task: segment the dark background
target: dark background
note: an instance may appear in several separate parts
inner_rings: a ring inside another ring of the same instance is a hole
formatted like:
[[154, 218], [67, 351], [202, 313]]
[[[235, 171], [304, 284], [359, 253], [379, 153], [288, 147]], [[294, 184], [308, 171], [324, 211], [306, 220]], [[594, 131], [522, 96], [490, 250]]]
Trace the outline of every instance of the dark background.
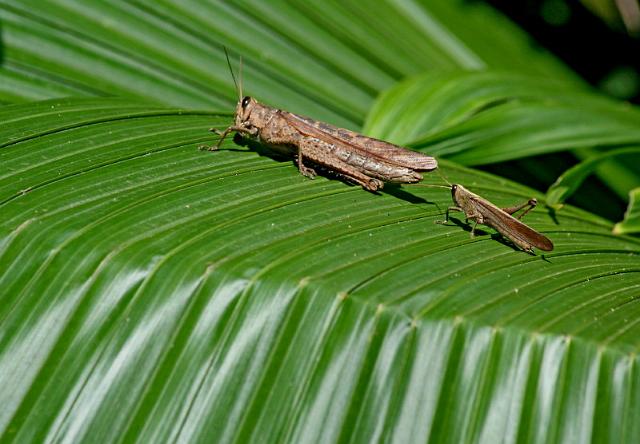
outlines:
[[614, 0], [599, 3], [609, 3], [610, 17], [596, 15], [581, 2], [564, 0], [488, 0], [486, 1], [507, 16], [530, 34], [534, 40], [561, 59], [591, 84], [612, 96], [640, 104], [640, 29], [627, 29], [618, 11]]
[[[527, 32], [535, 42], [555, 55], [596, 88], [610, 96], [640, 105], [640, 29], [627, 29], [614, 0], [587, 0], [581, 1], [557, 0], [484, 0], [509, 18]], [[579, 161], [569, 152], [539, 156], [523, 160], [494, 164], [481, 169], [530, 185], [539, 190], [546, 190], [567, 167]], [[622, 219], [628, 203], [627, 196], [619, 196], [609, 190], [595, 175], [591, 175], [568, 202], [616, 222]], [[607, 13], [586, 8], [589, 2], [596, 2], [602, 5], [608, 5]], [[640, 169], [640, 161], [631, 158], [627, 165], [633, 169]], [[525, 178], [520, 173], [527, 170], [531, 173]], [[635, 2], [639, 0], [622, 0]]]

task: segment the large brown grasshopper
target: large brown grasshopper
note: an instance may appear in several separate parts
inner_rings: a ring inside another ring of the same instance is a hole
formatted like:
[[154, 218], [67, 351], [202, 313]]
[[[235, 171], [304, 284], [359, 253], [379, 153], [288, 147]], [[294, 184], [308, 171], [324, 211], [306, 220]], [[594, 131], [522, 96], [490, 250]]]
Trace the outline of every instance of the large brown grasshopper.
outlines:
[[[519, 220], [523, 217], [537, 205], [537, 200], [533, 198], [522, 204], [502, 209], [458, 184], [452, 184], [451, 189], [452, 198], [455, 204], [447, 209], [445, 220], [438, 223], [448, 223], [450, 211], [460, 211], [464, 213], [467, 220], [475, 221], [470, 234], [473, 236], [476, 224], [483, 224], [493, 228], [526, 252], [533, 253], [533, 246], [545, 251], [553, 250], [553, 244], [548, 238], [534, 230]], [[511, 215], [526, 207], [524, 212], [517, 219]]]
[[[383, 182], [406, 183], [414, 183], [424, 179], [419, 171], [430, 171], [437, 168], [437, 162], [435, 158], [380, 140], [364, 136], [355, 132], [265, 105], [248, 96], [242, 96], [242, 84], [239, 89], [236, 85], [239, 95], [233, 124], [221, 132], [215, 129], [210, 130], [219, 134], [220, 138], [217, 144], [208, 150], [216, 150], [230, 132], [235, 132], [245, 138], [256, 141], [281, 154], [295, 156], [300, 173], [309, 178], [315, 178], [316, 172], [311, 166], [305, 165], [307, 161], [360, 185], [366, 190], [375, 191], [383, 188]], [[235, 78], [229, 62], [229, 66], [235, 84]]]

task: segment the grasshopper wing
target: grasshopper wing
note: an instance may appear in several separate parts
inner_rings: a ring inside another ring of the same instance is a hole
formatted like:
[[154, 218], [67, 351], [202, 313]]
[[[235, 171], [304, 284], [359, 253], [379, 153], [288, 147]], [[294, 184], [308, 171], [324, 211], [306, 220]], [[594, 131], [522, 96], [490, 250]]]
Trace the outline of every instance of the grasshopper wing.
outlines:
[[551, 251], [554, 247], [552, 242], [546, 237], [504, 211], [484, 199], [473, 196], [472, 198], [478, 206], [482, 206], [485, 217], [485, 224], [494, 228], [504, 236], [513, 240], [520, 244], [528, 244], [544, 251]]
[[348, 145], [353, 149], [367, 155], [373, 156], [383, 161], [418, 171], [429, 171], [437, 168], [437, 160], [433, 157], [380, 140], [362, 135], [355, 132], [291, 113], [282, 110], [282, 115], [291, 124], [304, 134], [324, 140], [330, 143], [340, 142]]

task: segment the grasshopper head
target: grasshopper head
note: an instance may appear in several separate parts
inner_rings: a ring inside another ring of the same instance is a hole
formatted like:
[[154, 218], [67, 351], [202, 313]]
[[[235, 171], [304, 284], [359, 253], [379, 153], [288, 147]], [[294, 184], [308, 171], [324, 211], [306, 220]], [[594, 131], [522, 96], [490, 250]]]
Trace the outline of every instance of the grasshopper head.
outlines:
[[257, 101], [251, 97], [245, 95], [238, 103], [236, 108], [235, 115], [235, 125], [239, 127], [244, 127], [251, 126], [250, 123], [251, 113], [257, 103]]
[[451, 184], [451, 191], [452, 199], [455, 204], [459, 206], [464, 206], [467, 199], [468, 199], [470, 192], [460, 184]]

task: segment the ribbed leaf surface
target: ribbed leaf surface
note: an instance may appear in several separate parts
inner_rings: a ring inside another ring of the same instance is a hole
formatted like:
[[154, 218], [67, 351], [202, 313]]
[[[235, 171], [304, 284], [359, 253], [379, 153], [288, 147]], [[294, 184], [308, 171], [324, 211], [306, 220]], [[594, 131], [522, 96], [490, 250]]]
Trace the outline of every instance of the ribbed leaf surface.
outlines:
[[[528, 216], [528, 224], [551, 238], [557, 248], [546, 255], [528, 255], [487, 233], [471, 238], [463, 219], [445, 226], [435, 224], [451, 201], [447, 190], [406, 186], [375, 195], [336, 180], [303, 178], [293, 166], [226, 143], [227, 150], [214, 153], [198, 151], [197, 145], [211, 140], [209, 126], [225, 127], [231, 116], [152, 108], [109, 100], [77, 99], [1, 108], [0, 120], [12, 122], [0, 130], [0, 198], [3, 216], [0, 227], [0, 371], [4, 387], [0, 394], [0, 428], [4, 442], [101, 440], [312, 441], [316, 440], [517, 441], [549, 442], [588, 441], [632, 442], [638, 438], [638, 303], [640, 288], [640, 241], [611, 234], [611, 224], [569, 206], [554, 218], [541, 207]], [[504, 207], [532, 196], [532, 190], [443, 161], [448, 176]]]
[[374, 136], [423, 149], [468, 165], [480, 165], [575, 148], [612, 147], [623, 145], [637, 145], [640, 141], [640, 110], [579, 89], [571, 84], [518, 75], [493, 72], [475, 73], [458, 72], [438, 75], [431, 74], [405, 81], [387, 91], [377, 102], [368, 119], [363, 131]]
[[571, 151], [595, 170], [600, 179], [615, 193], [625, 200], [630, 189], [640, 186], [639, 155], [627, 155], [624, 161], [612, 161], [616, 153], [611, 153], [608, 163], [603, 163], [602, 152], [637, 147], [640, 142], [640, 110], [636, 107], [614, 101], [567, 82], [494, 71], [479, 72], [454, 72], [425, 75], [404, 81], [385, 92], [377, 101], [368, 117], [363, 131], [376, 137], [413, 147], [469, 165], [484, 165], [520, 159], [527, 159], [509, 167], [515, 177], [544, 179], [549, 185], [555, 179], [553, 171], [567, 170], [566, 159], [547, 157], [544, 162], [532, 157], [537, 155]]
[[[450, 72], [431, 86], [424, 82], [400, 106], [376, 107], [366, 131], [413, 143], [425, 135], [423, 151], [444, 154], [449, 145], [465, 149], [446, 153], [470, 164], [487, 155], [500, 159], [556, 150], [636, 142], [638, 111], [592, 96], [563, 66], [531, 46], [526, 36], [482, 3], [449, 1], [221, 1], [45, 2], [0, 0], [0, 103], [82, 96], [0, 108], [0, 442], [216, 441], [221, 442], [408, 441], [427, 442], [633, 442], [640, 441], [637, 298], [640, 293], [639, 239], [611, 234], [611, 223], [567, 205], [556, 215], [541, 205], [526, 220], [555, 243], [554, 252], [533, 256], [516, 250], [490, 229], [473, 238], [460, 216], [448, 225], [437, 225], [451, 199], [447, 189], [387, 186], [379, 195], [322, 176], [312, 181], [301, 176], [294, 165], [227, 143], [219, 153], [197, 151], [199, 144], [215, 142], [207, 128], [228, 126], [236, 96], [221, 46], [229, 47], [234, 67], [242, 54], [244, 91], [269, 104], [350, 128], [360, 128], [377, 95], [407, 76], [437, 70]], [[444, 160], [439, 163], [447, 176], [504, 207], [543, 194]], [[460, 74], [457, 70], [490, 67], [554, 79], [557, 83], [504, 74]], [[529, 123], [548, 128], [550, 120], [559, 126], [539, 144]], [[516, 154], [504, 150], [516, 138], [522, 141]], [[442, 184], [433, 173], [424, 182]]]
[[[202, 2], [194, 0], [175, 2], [145, 0], [130, 2], [23, 1], [2, 0], [0, 4], [3, 52], [0, 70], [0, 101], [12, 102], [75, 95], [120, 95], [146, 98], [170, 105], [228, 110], [236, 97], [221, 46], [229, 47], [234, 57], [244, 56], [244, 88], [268, 103], [334, 123], [355, 128], [361, 124], [375, 96], [401, 78], [427, 70], [457, 67], [475, 69], [491, 66], [575, 80], [568, 70], [544, 53], [531, 48], [526, 36], [484, 4], [465, 4], [463, 8], [447, 0], [423, 2], [403, 1], [364, 3], [357, 0], [343, 1], [222, 1]], [[492, 23], [493, 33], [483, 32], [488, 23]]]

